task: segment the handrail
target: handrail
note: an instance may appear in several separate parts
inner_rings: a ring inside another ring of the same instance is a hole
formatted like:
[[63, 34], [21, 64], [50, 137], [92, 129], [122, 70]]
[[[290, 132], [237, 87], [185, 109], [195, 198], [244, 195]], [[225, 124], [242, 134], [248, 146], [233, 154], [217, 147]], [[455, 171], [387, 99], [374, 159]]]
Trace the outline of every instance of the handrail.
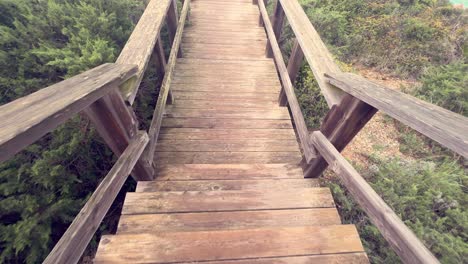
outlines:
[[330, 168], [339, 176], [343, 183], [361, 207], [365, 211], [384, 237], [395, 251], [405, 263], [419, 263], [424, 264], [439, 263], [435, 257], [382, 199], [351, 165], [346, 160], [328, 140], [321, 132], [317, 131], [311, 134], [311, 138], [314, 145], [330, 165]]
[[177, 29], [174, 39], [169, 58], [166, 66], [165, 73], [160, 90], [156, 106], [153, 115], [152, 121], [148, 132], [150, 140], [145, 154], [145, 158], [148, 162], [152, 163], [153, 158], [160, 129], [162, 122], [163, 115], [171, 84], [175, 66], [178, 55], [180, 51], [180, 45], [182, 40], [182, 36], [185, 24], [190, 6], [190, 0], [184, 1]]
[[336, 74], [328, 73], [326, 76], [328, 82], [357, 98], [378, 109], [434, 140], [447, 147], [468, 159], [468, 118], [437, 106], [418, 99], [414, 97], [369, 81], [364, 78], [357, 75], [348, 73]]
[[116, 89], [137, 73], [137, 69], [135, 65], [128, 65], [104, 64], [88, 71], [66, 80], [48, 87], [4, 105], [0, 106], [0, 148], [0, 162], [4, 161], [52, 130], [105, 95]]
[[89, 199], [85, 205], [56, 245], [43, 262], [47, 264], [64, 263], [77, 263], [81, 257], [89, 242], [98, 228], [102, 220], [111, 206], [116, 197], [138, 160], [149, 140], [148, 135], [144, 131], [139, 131], [135, 138], [131, 142], [123, 153]]
[[280, 48], [277, 42], [276, 37], [263, 1], [258, 1], [258, 4], [264, 26], [266, 30], [269, 41], [269, 48], [273, 54], [274, 58], [281, 80], [283, 86], [283, 90], [287, 97], [293, 118], [296, 125], [296, 131], [299, 136], [305, 158], [308, 164], [312, 159], [316, 158], [315, 150], [309, 139], [309, 133], [300, 107], [287, 69], [284, 62]]
[[172, 29], [174, 27], [173, 23], [175, 19], [177, 10], [174, 6], [174, 0], [150, 0], [145, 10], [120, 54], [116, 62], [118, 64], [134, 64], [138, 66], [138, 71], [136, 77], [130, 82], [121, 88], [122, 96], [131, 104], [133, 104], [141, 81], [145, 72], [150, 59], [156, 46], [164, 20], [167, 16], [168, 29]]

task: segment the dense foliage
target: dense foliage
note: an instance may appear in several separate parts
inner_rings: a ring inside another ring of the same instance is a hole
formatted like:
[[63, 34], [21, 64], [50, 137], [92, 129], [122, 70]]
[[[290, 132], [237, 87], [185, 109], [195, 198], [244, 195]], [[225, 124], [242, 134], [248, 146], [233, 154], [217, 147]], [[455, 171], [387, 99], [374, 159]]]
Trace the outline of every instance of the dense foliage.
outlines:
[[[86, 118], [76, 117], [8, 161], [0, 164], [0, 262], [35, 263], [42, 261], [81, 208], [91, 192], [95, 190], [101, 176], [105, 175], [112, 164], [112, 154], [96, 135]], [[133, 27], [135, 18], [142, 13], [142, 1], [130, 0], [0, 0], [0, 103], [2, 104], [31, 93], [45, 86], [103, 63], [114, 61], [127, 39]]]

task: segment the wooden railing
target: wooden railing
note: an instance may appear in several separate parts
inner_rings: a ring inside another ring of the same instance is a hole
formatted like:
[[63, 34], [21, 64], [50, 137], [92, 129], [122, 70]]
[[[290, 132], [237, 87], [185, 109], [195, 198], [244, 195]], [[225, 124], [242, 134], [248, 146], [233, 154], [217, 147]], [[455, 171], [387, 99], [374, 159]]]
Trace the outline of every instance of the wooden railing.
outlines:
[[[328, 165], [341, 179], [343, 183], [392, 247], [405, 263], [438, 263], [438, 261], [424, 245], [347, 161], [339, 154], [374, 115], [378, 109], [463, 156], [468, 159], [468, 118], [462, 116], [402, 93], [371, 82], [359, 76], [342, 72], [334, 62], [332, 57], [297, 0], [277, 0], [271, 23], [265, 6], [266, 0], [253, 0], [254, 4], [258, 4], [261, 16], [260, 24], [264, 26], [268, 37], [266, 54], [274, 59], [282, 85], [279, 101], [281, 106], [289, 105], [304, 152], [304, 157], [307, 164], [304, 177], [319, 177]], [[318, 131], [309, 134], [294, 91], [293, 85], [304, 57], [307, 61], [328, 104], [331, 108]], [[287, 66], [285, 65], [278, 42], [286, 18], [296, 38]]]
[[[180, 46], [182, 32], [188, 12], [189, 0], [185, 1], [180, 21], [178, 21], [177, 4], [176, 0], [150, 0], [143, 14], [116, 62], [102, 65], [66, 80], [4, 105], [0, 109], [0, 162], [7, 160], [20, 151], [80, 112], [89, 118], [100, 135], [115, 155], [119, 158], [46, 259], [44, 263], [77, 263], [130, 173], [136, 181], [154, 180], [154, 171], [152, 158], [165, 104], [173, 102], [169, 89], [176, 58], [181, 55]], [[134, 101], [141, 81], [151, 59], [154, 58], [158, 72], [164, 75], [164, 79], [149, 135], [144, 131], [139, 131], [137, 118], [131, 106]], [[167, 66], [160, 33], [165, 21], [169, 32], [169, 40], [172, 44], [172, 49]]]

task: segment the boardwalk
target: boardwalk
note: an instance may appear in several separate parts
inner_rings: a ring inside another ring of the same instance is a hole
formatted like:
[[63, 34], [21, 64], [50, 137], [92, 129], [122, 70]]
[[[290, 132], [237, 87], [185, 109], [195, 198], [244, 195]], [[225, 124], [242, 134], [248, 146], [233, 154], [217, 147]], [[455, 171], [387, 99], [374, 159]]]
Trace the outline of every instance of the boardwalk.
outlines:
[[95, 263], [170, 263], [207, 261], [213, 263], [368, 263], [355, 226], [342, 225], [329, 189], [319, 187], [317, 179], [303, 179], [303, 172], [299, 165], [301, 153], [287, 108], [278, 106], [280, 83], [273, 60], [264, 56], [267, 39], [264, 28], [260, 27], [258, 7], [249, 0], [194, 0], [191, 5], [190, 22], [184, 32], [182, 46], [183, 57], [177, 60], [171, 89], [176, 103], [167, 106], [154, 157], [157, 168], [155, 181], [140, 181], [135, 192], [127, 193], [117, 234], [102, 237], [95, 259]]

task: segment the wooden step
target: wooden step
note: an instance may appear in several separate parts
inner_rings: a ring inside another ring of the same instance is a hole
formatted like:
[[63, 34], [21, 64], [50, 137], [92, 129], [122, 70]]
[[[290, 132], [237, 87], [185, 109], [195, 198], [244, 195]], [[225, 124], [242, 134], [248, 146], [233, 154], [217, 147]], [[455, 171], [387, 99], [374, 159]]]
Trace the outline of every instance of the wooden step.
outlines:
[[284, 108], [279, 106], [277, 102], [266, 102], [262, 101], [260, 104], [257, 100], [251, 99], [247, 99], [240, 101], [230, 101], [222, 100], [224, 101], [210, 100], [186, 100], [180, 99], [174, 103], [176, 104], [170, 105], [174, 108], [187, 108], [210, 109], [231, 108], [238, 107], [244, 109], [266, 109], [264, 110]]
[[[158, 140], [174, 140], [178, 139], [189, 140], [217, 140], [240, 139], [244, 138], [247, 139], [276, 139], [293, 140], [297, 138], [293, 130], [283, 129], [208, 129], [186, 128], [162, 128]], [[255, 123], [255, 120], [251, 121]]]
[[143, 214], [166, 213], [199, 212], [233, 211], [246, 210], [296, 209], [313, 208], [334, 208], [334, 203], [329, 188], [303, 188], [301, 189], [287, 189], [280, 192], [273, 190], [268, 190], [212, 191], [162, 192], [127, 193], [121, 214]]
[[295, 189], [319, 187], [318, 179], [274, 179], [272, 180], [193, 180], [189, 181], [185, 180], [179, 181], [166, 181], [162, 180], [150, 181], [142, 181], [138, 182], [135, 192], [150, 192], [173, 191], [208, 191], [237, 190], [274, 190], [281, 191], [285, 189]]
[[170, 106], [166, 107], [164, 116], [172, 118], [215, 118], [248, 119], [260, 119], [289, 120], [291, 119], [287, 108], [265, 109], [245, 109], [238, 107], [219, 109], [201, 109], [185, 108]]
[[297, 152], [299, 147], [296, 140], [258, 140], [243, 139], [225, 140], [158, 140], [156, 150], [158, 152], [175, 151], [192, 152], [272, 152], [276, 151], [283, 152]]
[[317, 255], [285, 257], [261, 258], [254, 259], [240, 260], [212, 261], [202, 262], [205, 264], [298, 264], [317, 263], [324, 264], [322, 263], [335, 264], [341, 263], [354, 264], [368, 264], [369, 262], [366, 253], [342, 253], [338, 254], [329, 254]]
[[303, 172], [301, 168], [295, 164], [169, 164], [165, 165], [160, 165], [155, 169], [156, 179], [161, 180], [236, 180], [259, 179], [298, 179], [303, 178]]
[[302, 158], [300, 151], [282, 152], [241, 152], [243, 151], [235, 152], [199, 152], [155, 152], [154, 157], [154, 162], [156, 165], [165, 164], [224, 164], [228, 163], [233, 164], [243, 164], [272, 163], [287, 163], [298, 164]]
[[317, 226], [251, 229], [245, 230], [204, 231], [194, 232], [164, 232], [156, 234], [126, 234], [110, 236], [103, 236], [96, 254], [95, 263], [161, 263], [209, 261], [265, 258], [291, 256], [303, 256], [321, 254], [336, 254], [364, 252], [357, 231], [353, 225], [331, 225], [329, 226]]
[[220, 118], [216, 119], [194, 118], [169, 118], [165, 117], [162, 122], [162, 128], [200, 128], [223, 129], [288, 129], [292, 129], [292, 124], [290, 120], [273, 120], [257, 119], [253, 123], [251, 119], [224, 119]]
[[341, 220], [335, 208], [315, 208], [313, 209], [275, 210], [249, 211], [215, 212], [187, 213], [155, 214], [133, 215], [122, 215], [120, 219], [117, 234], [129, 234], [144, 233], [194, 231], [229, 230], [259, 228], [280, 227], [310, 226], [331, 225], [339, 225]]
[[260, 105], [263, 101], [271, 102], [278, 102], [279, 92], [264, 93], [252, 92], [237, 92], [223, 91], [223, 93], [212, 91], [199, 92], [197, 91], [174, 91], [173, 94], [176, 100], [178, 99], [187, 100], [205, 100], [228, 101], [235, 101], [239, 102], [245, 99], [248, 100], [257, 100]]

